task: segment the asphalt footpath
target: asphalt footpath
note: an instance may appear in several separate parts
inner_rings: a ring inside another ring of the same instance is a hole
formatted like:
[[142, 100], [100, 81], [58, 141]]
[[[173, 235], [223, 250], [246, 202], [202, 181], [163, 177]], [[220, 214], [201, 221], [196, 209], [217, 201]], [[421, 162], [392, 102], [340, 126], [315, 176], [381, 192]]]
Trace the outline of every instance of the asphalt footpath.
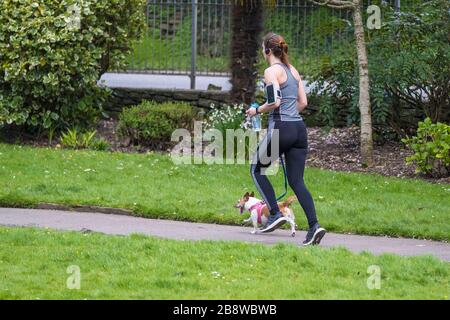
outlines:
[[[196, 223], [143, 218], [124, 215], [84, 212], [34, 209], [5, 208], [0, 208], [0, 225], [9, 226], [48, 228], [59, 230], [82, 231], [90, 231], [113, 235], [143, 234], [158, 237], [179, 240], [206, 240], [239, 241], [272, 245], [279, 243], [288, 243], [300, 246], [306, 235], [306, 231], [298, 231], [295, 237], [291, 237], [289, 230], [279, 229], [267, 234], [251, 234], [252, 226], [231, 226], [214, 224]], [[450, 261], [450, 243], [437, 241], [345, 234], [327, 233], [320, 246], [327, 247], [343, 246], [355, 253], [366, 251], [376, 255], [384, 253], [390, 253], [405, 256], [432, 255], [446, 261]]]

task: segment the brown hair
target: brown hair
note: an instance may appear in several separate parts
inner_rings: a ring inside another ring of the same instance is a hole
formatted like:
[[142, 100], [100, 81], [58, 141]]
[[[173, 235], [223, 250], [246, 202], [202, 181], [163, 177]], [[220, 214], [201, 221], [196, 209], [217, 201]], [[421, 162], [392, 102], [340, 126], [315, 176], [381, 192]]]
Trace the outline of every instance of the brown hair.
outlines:
[[268, 49], [270, 49], [273, 55], [278, 58], [287, 66], [289, 66], [288, 55], [288, 46], [285, 40], [282, 36], [272, 32], [270, 32], [264, 36], [263, 41], [264, 46], [266, 51], [266, 54], [268, 54]]

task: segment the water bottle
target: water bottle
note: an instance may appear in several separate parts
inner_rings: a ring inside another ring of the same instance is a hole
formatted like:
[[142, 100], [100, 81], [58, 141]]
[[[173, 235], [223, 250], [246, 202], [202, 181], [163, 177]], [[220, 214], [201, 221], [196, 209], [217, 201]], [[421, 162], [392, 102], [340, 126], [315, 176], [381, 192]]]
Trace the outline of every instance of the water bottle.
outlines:
[[[252, 123], [252, 127], [254, 131], [260, 131], [261, 129], [261, 118], [260, 114], [255, 114], [251, 119]], [[257, 108], [260, 106], [256, 103], [254, 102], [249, 106], [252, 107]]]

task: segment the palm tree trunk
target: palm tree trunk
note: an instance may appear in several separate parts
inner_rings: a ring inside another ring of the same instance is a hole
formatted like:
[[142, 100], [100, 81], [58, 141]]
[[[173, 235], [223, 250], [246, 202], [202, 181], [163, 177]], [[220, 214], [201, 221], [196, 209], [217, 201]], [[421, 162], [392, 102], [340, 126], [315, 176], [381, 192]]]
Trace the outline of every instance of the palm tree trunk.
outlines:
[[232, 88], [230, 94], [230, 98], [232, 102], [250, 104], [255, 98], [257, 74], [256, 64], [262, 40], [260, 36], [263, 29], [263, 5], [261, 0], [254, 0], [250, 1], [232, 1], [232, 25], [231, 56], [230, 63]]

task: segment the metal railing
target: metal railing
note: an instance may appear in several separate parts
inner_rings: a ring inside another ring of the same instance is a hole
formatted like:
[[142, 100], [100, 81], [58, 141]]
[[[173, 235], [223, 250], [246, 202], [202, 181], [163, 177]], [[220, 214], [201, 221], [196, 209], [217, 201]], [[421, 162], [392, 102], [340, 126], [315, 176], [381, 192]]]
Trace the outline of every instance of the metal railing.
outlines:
[[137, 44], [132, 55], [128, 59], [127, 72], [161, 74], [184, 75], [190, 75], [193, 84], [197, 75], [222, 76], [228, 75], [229, 42], [231, 27], [231, 2], [226, 0], [149, 0], [146, 7], [147, 24], [148, 28], [141, 43]]
[[[231, 0], [149, 0], [146, 6], [147, 30], [143, 39], [135, 48], [133, 53], [128, 59], [128, 66], [125, 72], [173, 75], [189, 75], [191, 79], [191, 88], [195, 88], [195, 77], [199, 75], [218, 76], [229, 76], [229, 65], [231, 30]], [[273, 31], [283, 35], [289, 45], [289, 53], [292, 63], [297, 66], [299, 70], [305, 72], [308, 67], [317, 63], [318, 59], [329, 58], [334, 55], [345, 54], [352, 49], [351, 43], [353, 35], [351, 11], [334, 9], [316, 6], [305, 0], [278, 0], [274, 9], [264, 10], [264, 32]], [[400, 0], [389, 0], [393, 8], [400, 9]], [[372, 1], [367, 0], [367, 6]]]

